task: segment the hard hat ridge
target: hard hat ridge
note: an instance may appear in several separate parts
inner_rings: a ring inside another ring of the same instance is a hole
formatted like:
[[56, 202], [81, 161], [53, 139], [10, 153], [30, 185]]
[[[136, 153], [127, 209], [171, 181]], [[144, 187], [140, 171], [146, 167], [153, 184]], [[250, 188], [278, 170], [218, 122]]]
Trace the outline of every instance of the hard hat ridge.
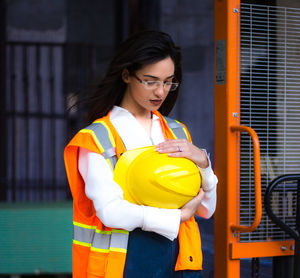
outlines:
[[121, 156], [116, 165], [114, 173], [114, 180], [122, 187], [124, 194], [124, 199], [136, 204], [166, 208], [179, 208], [198, 194], [201, 184], [201, 177], [197, 166], [191, 161], [185, 158], [176, 158], [170, 157], [166, 154], [161, 154], [156, 151], [154, 146], [127, 151]]

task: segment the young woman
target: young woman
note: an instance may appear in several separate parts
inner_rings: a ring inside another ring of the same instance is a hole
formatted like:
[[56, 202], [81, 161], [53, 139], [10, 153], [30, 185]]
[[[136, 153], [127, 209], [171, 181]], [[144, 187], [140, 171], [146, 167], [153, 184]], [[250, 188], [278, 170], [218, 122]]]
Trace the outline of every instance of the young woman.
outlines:
[[[193, 215], [197, 213], [201, 217], [208, 218], [214, 213], [216, 201], [216, 189], [217, 179], [212, 170], [206, 152], [192, 144], [189, 134], [184, 125], [164, 117], [171, 111], [177, 98], [181, 80], [181, 50], [175, 46], [169, 35], [156, 31], [143, 31], [129, 38], [123, 43], [113, 59], [105, 76], [98, 85], [91, 98], [91, 104], [88, 116], [90, 125], [77, 133], [65, 149], [65, 161], [68, 178], [74, 201], [73, 277], [107, 277], [111, 278], [126, 277], [134, 278], [149, 277], [163, 278], [182, 277], [202, 277], [202, 259], [200, 234]], [[170, 156], [188, 158], [198, 166], [202, 179], [202, 187], [198, 195], [180, 209], [165, 209], [133, 204], [123, 199], [122, 189], [113, 181], [113, 170], [115, 161], [124, 151], [154, 145], [159, 153], [166, 153]], [[177, 124], [187, 137], [175, 137], [170, 120]]]

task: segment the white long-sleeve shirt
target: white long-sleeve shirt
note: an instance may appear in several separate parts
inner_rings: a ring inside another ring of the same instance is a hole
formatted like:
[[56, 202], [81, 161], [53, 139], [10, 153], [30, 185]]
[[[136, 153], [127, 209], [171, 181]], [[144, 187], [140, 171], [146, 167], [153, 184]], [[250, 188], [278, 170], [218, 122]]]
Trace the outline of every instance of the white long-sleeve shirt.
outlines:
[[[155, 232], [171, 240], [177, 238], [180, 222], [181, 213], [180, 209], [165, 209], [132, 204], [123, 199], [123, 192], [121, 188], [113, 179], [113, 172], [110, 166], [103, 156], [80, 147], [79, 154], [78, 169], [85, 183], [85, 190], [86, 194], [93, 202], [97, 215], [104, 225], [114, 228], [124, 229], [130, 231], [136, 228], [141, 228], [145, 231], [150, 231]], [[153, 114], [153, 119], [151, 131], [151, 138], [147, 135], [146, 131], [131, 113], [125, 109], [115, 106], [110, 113], [110, 119], [113, 125], [120, 136], [127, 150], [159, 144], [165, 140], [159, 118]], [[198, 215], [205, 218], [209, 218], [214, 212], [216, 204], [216, 189], [217, 179], [210, 166], [205, 169], [199, 168], [202, 178], [202, 185], [205, 192], [205, 195], [197, 212]]]

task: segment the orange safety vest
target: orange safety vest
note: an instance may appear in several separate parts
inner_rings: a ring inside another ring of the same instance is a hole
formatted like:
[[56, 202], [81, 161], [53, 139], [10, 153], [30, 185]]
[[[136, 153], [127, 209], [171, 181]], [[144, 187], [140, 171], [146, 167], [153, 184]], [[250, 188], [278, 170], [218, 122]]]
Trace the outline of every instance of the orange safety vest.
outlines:
[[[105, 157], [113, 170], [119, 156], [126, 150], [120, 137], [110, 121], [109, 114], [95, 121], [92, 124], [78, 132], [69, 143], [66, 147], [64, 153], [65, 166], [70, 187], [73, 198], [73, 225], [74, 229], [73, 238], [73, 277], [77, 278], [94, 277], [119, 278], [123, 277], [123, 273], [126, 257], [129, 232], [121, 229], [114, 229], [104, 226], [97, 216], [92, 201], [85, 194], [85, 187], [84, 182], [78, 170], [78, 150], [80, 146], [93, 152], [101, 154]], [[180, 225], [178, 237], [179, 241], [179, 252], [175, 268], [175, 270], [198, 270], [202, 269], [202, 256], [200, 235], [198, 225], [193, 217]], [[185, 126], [177, 121], [163, 116], [157, 111], [153, 111], [160, 119], [165, 138], [172, 139], [177, 139], [185, 138], [191, 142], [190, 135]]]

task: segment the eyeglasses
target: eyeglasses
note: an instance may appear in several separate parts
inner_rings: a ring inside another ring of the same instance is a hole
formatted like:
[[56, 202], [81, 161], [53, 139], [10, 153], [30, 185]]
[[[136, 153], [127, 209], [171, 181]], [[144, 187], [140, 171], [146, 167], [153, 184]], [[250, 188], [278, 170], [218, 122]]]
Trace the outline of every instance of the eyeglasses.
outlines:
[[156, 89], [160, 87], [161, 83], [163, 83], [163, 86], [164, 90], [172, 91], [176, 90], [179, 85], [179, 83], [174, 83], [169, 81], [165, 81], [163, 82], [158, 80], [150, 81], [144, 81], [139, 78], [134, 74], [133, 75], [138, 81], [140, 83], [144, 85], [146, 89]]

